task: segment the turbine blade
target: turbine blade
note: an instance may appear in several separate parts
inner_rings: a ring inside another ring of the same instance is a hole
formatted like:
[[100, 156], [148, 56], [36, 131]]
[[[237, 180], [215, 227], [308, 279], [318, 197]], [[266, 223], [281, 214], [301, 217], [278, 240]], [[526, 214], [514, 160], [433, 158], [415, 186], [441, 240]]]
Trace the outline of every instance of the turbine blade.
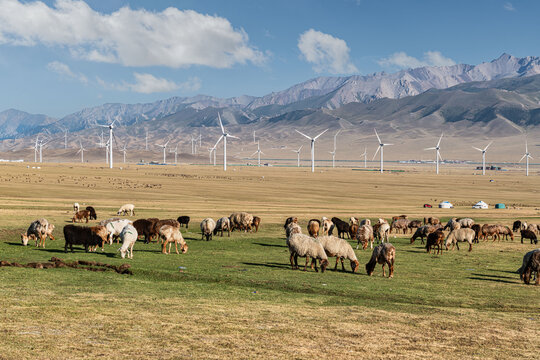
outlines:
[[433, 147], [429, 148], [425, 148], [424, 150], [435, 150], [436, 148], [437, 147]]
[[303, 144], [298, 150], [298, 152], [300, 152], [303, 146]]
[[376, 156], [380, 149], [380, 146], [379, 146], [376, 151], [372, 159], [373, 160], [374, 160]]
[[218, 140], [214, 146], [214, 150], [222, 139], [223, 139], [224, 135], [222, 135]]
[[295, 131], [302, 135], [310, 140], [312, 140], [312, 138], [295, 129]]
[[533, 159], [533, 158], [529, 153], [528, 158]]
[[380, 145], [382, 143], [378, 134], [376, 130], [377, 129], [374, 129], [376, 136], [379, 142]]
[[443, 132], [440, 137], [436, 147], [439, 147], [440, 144], [443, 136]]
[[228, 137], [236, 139], [240, 139], [241, 138], [228, 134], [227, 135]]
[[325, 133], [325, 132], [329, 130], [330, 129], [327, 129], [325, 130], [315, 137], [312, 139], [315, 140]]
[[441, 155], [440, 156], [440, 152], [437, 153], [437, 154], [439, 158], [439, 160], [443, 161], [443, 159]]
[[526, 159], [527, 155], [528, 154], [523, 155], [521, 159], [518, 161], [521, 162], [525, 157]]
[[484, 149], [483, 151], [486, 151], [488, 148], [493, 142], [492, 140]]
[[222, 122], [219, 111], [218, 113], [218, 118], [219, 122], [222, 132], [223, 135], [225, 132]]
[[387, 144], [382, 144], [385, 146], [390, 146], [395, 144], [391, 144], [389, 143]]
[[257, 151], [252, 154], [249, 156], [255, 156], [253, 155], [257, 154]]
[[479, 151], [483, 152], [483, 150], [473, 146], [471, 147]]

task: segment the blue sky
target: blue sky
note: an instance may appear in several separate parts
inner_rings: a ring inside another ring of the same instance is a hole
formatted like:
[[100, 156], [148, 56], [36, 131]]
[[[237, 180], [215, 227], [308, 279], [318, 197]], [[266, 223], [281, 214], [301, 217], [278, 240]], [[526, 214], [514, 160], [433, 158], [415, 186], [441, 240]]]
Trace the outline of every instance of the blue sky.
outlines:
[[381, 71], [391, 72], [410, 67], [459, 63], [475, 64], [496, 58], [504, 52], [520, 57], [540, 55], [540, 2], [484, 0], [470, 1], [339, 0], [329, 1], [290, 0], [258, 1], [192, 1], [140, 0], [76, 1], [72, 0], [42, 1], [0, 0], [0, 111], [10, 108], [57, 117], [88, 107], [110, 102], [137, 103], [177, 96], [204, 94], [220, 97], [231, 97], [245, 94], [260, 96], [318, 76], [365, 75]]

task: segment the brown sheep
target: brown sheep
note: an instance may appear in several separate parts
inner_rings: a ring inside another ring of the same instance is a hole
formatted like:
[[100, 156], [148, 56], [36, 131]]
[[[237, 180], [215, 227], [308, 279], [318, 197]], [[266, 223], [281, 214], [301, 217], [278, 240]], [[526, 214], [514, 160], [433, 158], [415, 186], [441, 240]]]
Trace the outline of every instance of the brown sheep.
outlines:
[[437, 230], [438, 230], [438, 228], [434, 226], [430, 225], [423, 225], [417, 229], [413, 235], [410, 240], [410, 243], [413, 244], [415, 240], [419, 237], [421, 238], [421, 243], [424, 244], [424, 238], [427, 238], [428, 235], [433, 232]]
[[349, 235], [352, 240], [356, 240], [356, 235], [358, 231], [359, 227], [358, 224], [354, 224], [354, 223], [349, 226]]
[[531, 255], [522, 273], [522, 277], [525, 284], [529, 284], [530, 282], [531, 276], [533, 273], [536, 277], [535, 285], [540, 285], [540, 250], [538, 251], [534, 251]]
[[81, 210], [74, 214], [74, 215], [72, 219], [72, 223], [79, 222], [79, 219], [81, 223], [84, 218], [86, 221], [86, 223], [88, 223], [90, 216], [90, 211], [88, 210]]
[[484, 241], [487, 241], [489, 236], [492, 236], [493, 241], [498, 240], [500, 241], [499, 231], [499, 227], [496, 225], [492, 225], [484, 224], [481, 229], [481, 231], [482, 237]]
[[420, 228], [423, 224], [422, 225], [422, 221], [418, 220], [411, 220], [408, 226], [412, 233], [413, 228], [414, 229]]
[[440, 252], [441, 256], [443, 252], [443, 245], [445, 237], [443, 232], [441, 229], [437, 229], [437, 230], [429, 234], [428, 233], [426, 244], [426, 249], [429, 254], [433, 246], [434, 253], [435, 255], [435, 247], [437, 247], [437, 256]]
[[252, 228], [255, 228], [255, 232], [257, 233], [261, 222], [261, 218], [257, 216], [254, 216], [253, 219], [252, 224]]
[[399, 219], [406, 219], [409, 217], [406, 215], [400, 215], [398, 216], [394, 216], [392, 217], [392, 221], [395, 221]]
[[408, 219], [404, 218], [400, 218], [393, 220], [390, 227], [390, 231], [395, 230], [397, 234], [400, 230], [402, 230], [404, 235], [408, 232], [409, 226], [410, 221]]
[[[102, 251], [104, 251], [104, 246], [105, 242], [108, 242], [108, 232], [105, 226], [97, 225], [99, 226], [90, 227], [90, 230], [102, 240], [101, 245]], [[92, 245], [94, 246], [89, 246], [89, 251], [94, 253], [97, 249], [99, 245]]]
[[534, 232], [527, 230], [521, 230], [521, 242], [523, 245], [523, 240], [526, 239], [530, 239], [530, 243], [533, 244], [533, 240], [536, 245], [538, 242], [537, 238]]
[[504, 236], [504, 240], [508, 240], [508, 236], [510, 236], [512, 242], [513, 240], [514, 242], [514, 236], [513, 232], [508, 226], [498, 225], [498, 229], [500, 237]]
[[435, 217], [424, 217], [424, 224], [427, 225], [437, 225], [441, 223], [439, 219]]
[[[173, 219], [162, 219], [164, 220], [159, 220], [154, 223], [153, 232], [153, 233], [158, 234], [161, 227], [165, 225], [169, 225], [173, 227], [180, 228], [180, 224], [177, 220]], [[160, 237], [160, 241], [162, 242], [164, 237]]]
[[316, 238], [319, 234], [320, 225], [320, 221], [317, 219], [310, 219], [308, 223], [307, 228], [309, 235]]
[[[183, 237], [180, 231], [180, 227], [173, 226], [169, 225], [163, 225], [158, 232], [161, 239], [163, 243], [162, 248], [162, 254], [170, 254], [171, 248], [172, 243], [175, 243], [176, 253], [179, 254], [178, 247], [178, 243], [182, 244], [181, 245], [181, 252], [186, 254], [188, 250], [188, 246]], [[170, 246], [167, 252], [167, 244]]]
[[382, 264], [383, 276], [385, 276], [385, 264], [388, 264], [389, 268], [389, 278], [393, 277], [394, 270], [395, 252], [395, 248], [392, 244], [388, 243], [380, 243], [373, 251], [372, 256], [369, 262], [365, 265], [367, 274], [371, 276], [374, 270], [377, 263]]

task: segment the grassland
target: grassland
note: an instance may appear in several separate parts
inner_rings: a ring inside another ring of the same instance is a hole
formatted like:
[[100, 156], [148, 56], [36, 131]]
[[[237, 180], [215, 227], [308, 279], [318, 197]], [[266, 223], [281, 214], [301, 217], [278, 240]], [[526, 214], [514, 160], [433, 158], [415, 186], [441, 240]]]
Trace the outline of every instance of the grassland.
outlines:
[[[0, 259], [19, 262], [46, 261], [53, 255], [68, 260], [81, 259], [132, 265], [134, 276], [69, 269], [0, 268], [0, 358], [139, 358], [202, 359], [303, 358], [315, 356], [325, 358], [537, 358], [540, 315], [539, 287], [522, 285], [516, 273], [524, 253], [536, 246], [515, 241], [476, 244], [472, 252], [460, 251], [445, 252], [442, 256], [428, 255], [420, 243], [410, 244], [407, 236], [398, 235], [390, 241], [398, 248], [395, 279], [382, 278], [379, 266], [373, 278], [361, 273], [291, 271], [282, 227], [283, 219], [294, 214], [305, 222], [311, 217], [329, 216], [387, 217], [404, 213], [416, 219], [430, 214], [445, 219], [454, 216], [471, 216], [478, 222], [510, 223], [517, 218], [540, 222], [540, 179], [506, 172], [489, 177], [473, 176], [465, 169], [448, 169], [439, 177], [420, 168], [407, 168], [407, 172], [383, 174], [337, 169], [321, 169], [313, 175], [305, 169], [232, 167], [227, 173], [213, 167], [137, 167], [109, 170], [94, 166], [46, 165], [37, 170], [20, 165], [2, 165], [0, 175]], [[161, 255], [159, 245], [136, 243], [133, 260], [121, 260], [116, 252], [118, 245], [106, 247], [105, 253], [86, 254], [81, 250], [64, 255], [61, 228], [69, 219], [74, 201], [96, 207], [99, 219], [110, 217], [125, 201], [136, 204], [137, 218], [192, 216], [191, 228], [183, 233], [190, 247], [186, 255]], [[214, 238], [212, 242], [201, 241], [197, 223], [206, 216], [216, 218], [238, 210], [248, 210], [264, 219], [259, 234], [234, 233], [230, 238]], [[57, 226], [57, 241], [48, 241], [46, 249], [20, 246], [19, 235], [37, 217], [46, 217]], [[507, 203], [510, 209], [474, 211], [469, 206], [479, 200]], [[456, 209], [422, 209], [422, 203], [436, 204], [442, 200], [453, 201]], [[372, 252], [357, 250], [358, 261], [365, 265]]]

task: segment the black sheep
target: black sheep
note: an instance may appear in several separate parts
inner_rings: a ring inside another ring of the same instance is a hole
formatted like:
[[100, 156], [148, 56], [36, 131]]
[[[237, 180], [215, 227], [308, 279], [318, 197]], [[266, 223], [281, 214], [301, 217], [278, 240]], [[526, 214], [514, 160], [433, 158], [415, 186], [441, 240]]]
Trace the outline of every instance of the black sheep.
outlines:
[[349, 231], [350, 227], [349, 223], [346, 222], [334, 216], [331, 220], [338, 231], [338, 238], [344, 238], [345, 233], [348, 237], [349, 235]]
[[102, 245], [103, 239], [90, 229], [90, 227], [77, 226], [73, 225], [66, 225], [63, 229], [64, 236], [65, 240], [65, 247], [64, 251], [67, 252], [68, 244], [72, 253], [73, 251], [73, 245], [83, 245], [85, 249], [85, 252], [88, 252], [88, 247]]

